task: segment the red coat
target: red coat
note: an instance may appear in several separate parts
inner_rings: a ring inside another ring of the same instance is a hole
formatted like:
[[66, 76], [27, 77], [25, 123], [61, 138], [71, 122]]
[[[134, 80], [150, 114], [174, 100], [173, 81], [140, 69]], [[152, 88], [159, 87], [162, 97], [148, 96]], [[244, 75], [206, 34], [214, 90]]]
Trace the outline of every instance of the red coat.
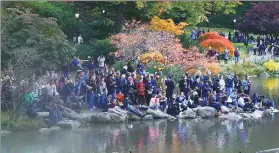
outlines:
[[138, 93], [138, 95], [144, 96], [145, 94], [145, 86], [144, 82], [138, 82], [136, 86]]

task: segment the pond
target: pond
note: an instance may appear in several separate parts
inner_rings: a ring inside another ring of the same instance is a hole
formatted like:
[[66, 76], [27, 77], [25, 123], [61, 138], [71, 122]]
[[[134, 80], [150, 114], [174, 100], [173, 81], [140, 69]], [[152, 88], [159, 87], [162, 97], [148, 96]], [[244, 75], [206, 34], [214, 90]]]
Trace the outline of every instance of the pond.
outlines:
[[[268, 149], [279, 148], [279, 114], [266, 116], [259, 120], [247, 121], [226, 121], [218, 119], [205, 120], [200, 122], [193, 120], [184, 120], [172, 121], [161, 120], [138, 122], [132, 122], [134, 128], [129, 128], [124, 124], [95, 124], [87, 127], [71, 130], [66, 130], [48, 135], [40, 135], [38, 131], [22, 132], [15, 132], [11, 135], [2, 137], [1, 146], [1, 153], [106, 153], [118, 152], [121, 153], [148, 153], [179, 153], [181, 152], [194, 153], [198, 152], [203, 153], [246, 153], [255, 152]], [[279, 78], [252, 78], [252, 92], [258, 92], [267, 97], [272, 98], [276, 101], [277, 108], [279, 108], [278, 102], [279, 94]]]

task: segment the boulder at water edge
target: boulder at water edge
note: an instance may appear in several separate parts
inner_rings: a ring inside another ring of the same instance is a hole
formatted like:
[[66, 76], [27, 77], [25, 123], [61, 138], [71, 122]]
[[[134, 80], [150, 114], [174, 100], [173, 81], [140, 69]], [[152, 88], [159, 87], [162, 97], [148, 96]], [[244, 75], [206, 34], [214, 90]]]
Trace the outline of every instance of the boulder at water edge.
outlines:
[[153, 120], [153, 116], [151, 115], [147, 115], [142, 119], [145, 120]]
[[11, 134], [13, 132], [9, 131], [1, 130], [1, 136], [6, 136]]
[[248, 113], [240, 113], [239, 115], [244, 119], [251, 119], [253, 117]]
[[215, 111], [216, 113], [215, 108], [206, 106], [207, 107], [199, 107], [197, 108], [197, 112], [198, 116], [202, 117], [203, 118], [210, 118], [215, 116]]
[[115, 122], [122, 123], [120, 122], [125, 122], [128, 118], [128, 113], [122, 113], [122, 114], [110, 112], [102, 112], [100, 113], [96, 113], [91, 116], [91, 122], [100, 122], [104, 123]]
[[80, 123], [84, 125], [84, 124], [91, 123], [91, 116], [95, 113], [90, 113], [92, 112], [88, 113], [84, 113], [78, 114], [71, 116], [71, 118], [70, 119], [79, 121]]
[[48, 117], [49, 116], [49, 112], [36, 112], [38, 113], [38, 117]]
[[128, 119], [132, 121], [138, 121], [142, 120], [141, 117], [138, 116], [132, 113], [129, 113], [128, 115]]
[[58, 126], [53, 126], [50, 128], [51, 132], [57, 132], [61, 131], [61, 128]]
[[148, 109], [146, 113], [146, 114], [151, 115], [152, 115], [153, 118], [169, 118], [171, 115], [165, 113], [160, 110], [158, 110]]
[[178, 117], [181, 119], [192, 119], [196, 117], [197, 116], [196, 112], [194, 112], [191, 108], [187, 108], [187, 110], [180, 113]]
[[64, 121], [60, 121], [57, 123], [57, 127], [58, 126], [62, 129], [68, 129], [79, 128], [81, 125], [81, 123], [77, 121], [71, 120], [62, 120]]
[[42, 134], [47, 134], [51, 133], [51, 129], [47, 128], [43, 128], [39, 129], [39, 132]]
[[241, 116], [237, 114], [232, 112], [233, 113], [224, 114], [218, 117], [222, 119], [235, 120], [239, 120], [243, 118]]

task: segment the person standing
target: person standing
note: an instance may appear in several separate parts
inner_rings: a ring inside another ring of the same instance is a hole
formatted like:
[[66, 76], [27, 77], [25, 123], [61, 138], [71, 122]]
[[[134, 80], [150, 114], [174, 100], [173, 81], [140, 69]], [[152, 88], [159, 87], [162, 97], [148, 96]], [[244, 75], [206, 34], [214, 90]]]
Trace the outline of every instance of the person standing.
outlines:
[[141, 76], [140, 80], [137, 84], [136, 86], [138, 93], [138, 97], [140, 105], [140, 107], [145, 107], [145, 85], [143, 81], [143, 77]]
[[240, 48], [236, 48], [235, 53], [234, 51], [235, 63], [236, 65], [239, 61], [240, 54], [239, 49]]
[[225, 64], [229, 63], [227, 62], [229, 57], [229, 56], [228, 52], [229, 53], [228, 49], [225, 49], [224, 54], [224, 56]]
[[171, 77], [169, 77], [165, 82], [166, 88], [167, 86], [166, 92], [166, 96], [168, 100], [168, 103], [171, 104], [170, 102], [172, 97], [175, 86], [175, 85]]

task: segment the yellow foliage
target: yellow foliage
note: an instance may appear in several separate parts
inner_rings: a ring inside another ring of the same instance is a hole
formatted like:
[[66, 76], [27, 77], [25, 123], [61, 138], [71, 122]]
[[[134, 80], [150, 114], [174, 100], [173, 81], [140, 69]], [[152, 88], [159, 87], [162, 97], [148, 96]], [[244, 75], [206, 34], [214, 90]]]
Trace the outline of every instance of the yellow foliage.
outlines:
[[166, 20], [158, 18], [160, 17], [154, 16], [151, 21], [151, 28], [155, 30], [164, 31], [178, 35], [184, 34], [184, 32], [183, 28], [188, 25], [186, 22], [180, 22], [180, 23], [176, 25], [173, 21], [172, 19], [168, 19]]
[[164, 56], [158, 51], [153, 51], [155, 52], [150, 52], [140, 55], [140, 58], [141, 62], [145, 64], [152, 60], [152, 61], [159, 62], [163, 61], [164, 60]]
[[278, 70], [278, 67], [279, 69], [278, 63], [274, 62], [272, 59], [270, 60], [269, 61], [264, 63], [264, 67], [269, 71], [273, 71], [271, 72]]

